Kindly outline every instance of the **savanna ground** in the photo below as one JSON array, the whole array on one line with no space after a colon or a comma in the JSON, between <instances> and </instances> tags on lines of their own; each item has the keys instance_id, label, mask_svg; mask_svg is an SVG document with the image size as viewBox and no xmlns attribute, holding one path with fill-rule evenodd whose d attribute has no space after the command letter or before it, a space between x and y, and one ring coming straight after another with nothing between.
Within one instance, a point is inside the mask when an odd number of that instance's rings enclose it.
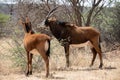
<instances>
[{"instance_id":1,"label":"savanna ground","mask_svg":"<svg viewBox=\"0 0 120 80\"><path fill-rule=\"evenodd\" d=\"M0 75L0 80L120 80L120 52L119 48L116 50L109 52L107 52L103 53L103 57L104 63L103 69L100 69L98 68L99 64L99 59L97 55L97 57L94 66L90 67L89 66L92 58L92 54L89 48L81 48L83 49L74 48L74 47L70 49L70 59L71 67L69 68L65 68L65 58L63 50L63 47L59 46L56 47L56 45L57 44L59 45L58 43L54 44L56 43L52 42L53 43L52 46L54 46L54 50L53 48L52 51L50 58L50 76L47 78L45 78L45 72L44 67L36 70L37 69L33 69L33 75L32 75L28 77L27 78L24 74L24 70L26 69L22 69L19 65L19 67L15 67L14 64L15 60L11 59L12 55L13 56L10 50L11 48L10 44L14 45L13 41L11 39L4 38L0 39ZM23 54L25 54L24 52ZM38 65L40 65L39 63ZM88 51L85 51L86 50Z\"/></svg>"}]
</instances>

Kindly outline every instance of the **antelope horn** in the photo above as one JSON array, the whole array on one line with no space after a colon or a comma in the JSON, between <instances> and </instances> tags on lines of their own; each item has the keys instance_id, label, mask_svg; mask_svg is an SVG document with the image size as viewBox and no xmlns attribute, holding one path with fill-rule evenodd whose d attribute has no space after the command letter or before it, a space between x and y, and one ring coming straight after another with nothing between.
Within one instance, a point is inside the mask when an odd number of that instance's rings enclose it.
<instances>
[{"instance_id":1,"label":"antelope horn","mask_svg":"<svg viewBox=\"0 0 120 80\"><path fill-rule=\"evenodd\" d=\"M50 11L46 17L47 20L53 13L53 12L60 6L56 7Z\"/></svg>"},{"instance_id":2,"label":"antelope horn","mask_svg":"<svg viewBox=\"0 0 120 80\"><path fill-rule=\"evenodd\" d=\"M43 27L44 27L45 20L46 21L53 13L53 12L60 6L53 8L55 9L50 10L45 19L41 22L40 26Z\"/></svg>"}]
</instances>

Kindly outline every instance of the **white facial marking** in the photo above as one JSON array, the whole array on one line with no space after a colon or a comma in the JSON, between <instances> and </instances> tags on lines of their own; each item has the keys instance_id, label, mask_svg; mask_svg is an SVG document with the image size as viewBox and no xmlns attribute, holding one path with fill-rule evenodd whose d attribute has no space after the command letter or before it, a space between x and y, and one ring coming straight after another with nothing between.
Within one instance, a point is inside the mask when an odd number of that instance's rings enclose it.
<instances>
[{"instance_id":1,"label":"white facial marking","mask_svg":"<svg viewBox=\"0 0 120 80\"><path fill-rule=\"evenodd\" d=\"M44 27L45 27L44 23L45 25L45 20L44 20L39 24L38 23L37 28Z\"/></svg>"}]
</instances>

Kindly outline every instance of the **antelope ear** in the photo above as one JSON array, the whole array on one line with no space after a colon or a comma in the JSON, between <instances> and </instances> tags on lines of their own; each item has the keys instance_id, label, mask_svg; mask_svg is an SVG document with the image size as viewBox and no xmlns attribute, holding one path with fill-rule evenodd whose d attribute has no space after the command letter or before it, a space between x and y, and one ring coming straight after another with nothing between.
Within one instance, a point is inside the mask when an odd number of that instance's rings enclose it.
<instances>
[{"instance_id":1,"label":"antelope ear","mask_svg":"<svg viewBox=\"0 0 120 80\"><path fill-rule=\"evenodd\" d=\"M23 26L25 25L25 22L22 21L22 19L19 19L19 24Z\"/></svg>"},{"instance_id":2,"label":"antelope ear","mask_svg":"<svg viewBox=\"0 0 120 80\"><path fill-rule=\"evenodd\" d=\"M56 21L56 18L55 17L51 17L47 20L50 21Z\"/></svg>"},{"instance_id":3,"label":"antelope ear","mask_svg":"<svg viewBox=\"0 0 120 80\"><path fill-rule=\"evenodd\" d=\"M30 21L27 15L26 17L26 23L29 23Z\"/></svg>"}]
</instances>

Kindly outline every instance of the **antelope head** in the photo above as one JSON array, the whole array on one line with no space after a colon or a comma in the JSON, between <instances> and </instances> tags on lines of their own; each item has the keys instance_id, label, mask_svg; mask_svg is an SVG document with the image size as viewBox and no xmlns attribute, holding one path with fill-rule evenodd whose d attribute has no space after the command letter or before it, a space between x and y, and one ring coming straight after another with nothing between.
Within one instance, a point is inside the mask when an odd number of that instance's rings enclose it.
<instances>
[{"instance_id":1,"label":"antelope head","mask_svg":"<svg viewBox=\"0 0 120 80\"><path fill-rule=\"evenodd\" d=\"M48 26L50 21L56 21L56 18L54 17L50 17L52 16L54 12L58 7L56 7L50 11L46 17L45 22L44 21L45 26Z\"/></svg>"},{"instance_id":2,"label":"antelope head","mask_svg":"<svg viewBox=\"0 0 120 80\"><path fill-rule=\"evenodd\" d=\"M32 32L30 33L34 33L34 30L33 32L32 27L31 22L30 22L28 17L27 16L24 22L21 18L20 20L20 24L21 23L23 27L25 32L27 33Z\"/></svg>"}]
</instances>

